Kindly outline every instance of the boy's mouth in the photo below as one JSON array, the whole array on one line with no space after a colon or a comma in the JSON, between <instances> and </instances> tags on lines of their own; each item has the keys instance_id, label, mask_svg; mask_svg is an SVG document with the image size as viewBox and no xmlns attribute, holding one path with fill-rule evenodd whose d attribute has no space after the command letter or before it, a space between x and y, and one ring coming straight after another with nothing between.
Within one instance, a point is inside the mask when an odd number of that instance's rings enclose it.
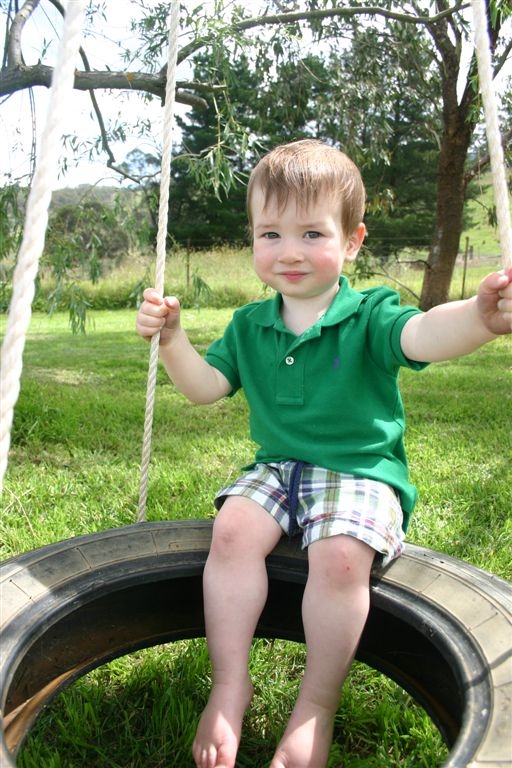
<instances>
[{"instance_id":1,"label":"boy's mouth","mask_svg":"<svg viewBox=\"0 0 512 768\"><path fill-rule=\"evenodd\" d=\"M307 276L308 272L292 271L285 271L279 273L279 277L280 276L292 281L296 281Z\"/></svg>"}]
</instances>

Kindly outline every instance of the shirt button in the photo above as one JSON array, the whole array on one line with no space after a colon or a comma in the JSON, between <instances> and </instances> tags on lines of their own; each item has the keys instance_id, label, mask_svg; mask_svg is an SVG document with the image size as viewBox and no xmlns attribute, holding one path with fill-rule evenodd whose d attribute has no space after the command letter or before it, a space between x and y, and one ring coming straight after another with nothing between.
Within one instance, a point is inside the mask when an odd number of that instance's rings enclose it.
<instances>
[{"instance_id":1,"label":"shirt button","mask_svg":"<svg viewBox=\"0 0 512 768\"><path fill-rule=\"evenodd\" d=\"M294 364L295 360L293 356L287 356L285 359L285 361L286 365L290 366Z\"/></svg>"}]
</instances>

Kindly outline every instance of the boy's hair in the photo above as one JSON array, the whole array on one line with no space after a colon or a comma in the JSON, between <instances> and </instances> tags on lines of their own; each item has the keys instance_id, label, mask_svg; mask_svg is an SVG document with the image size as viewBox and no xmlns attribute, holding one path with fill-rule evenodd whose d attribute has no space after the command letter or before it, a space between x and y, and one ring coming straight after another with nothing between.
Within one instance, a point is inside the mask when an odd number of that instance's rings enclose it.
<instances>
[{"instance_id":1,"label":"boy's hair","mask_svg":"<svg viewBox=\"0 0 512 768\"><path fill-rule=\"evenodd\" d=\"M261 158L250 175L247 193L247 209L250 227L252 228L251 201L254 188L259 186L264 194L264 207L272 200L276 200L279 211L283 210L290 197L294 198L299 209L306 209L310 204L315 204L321 195L326 195L341 204L341 223L344 234L351 235L363 220L365 205L365 188L358 168L343 152L318 140L305 139L278 146Z\"/></svg>"}]
</instances>

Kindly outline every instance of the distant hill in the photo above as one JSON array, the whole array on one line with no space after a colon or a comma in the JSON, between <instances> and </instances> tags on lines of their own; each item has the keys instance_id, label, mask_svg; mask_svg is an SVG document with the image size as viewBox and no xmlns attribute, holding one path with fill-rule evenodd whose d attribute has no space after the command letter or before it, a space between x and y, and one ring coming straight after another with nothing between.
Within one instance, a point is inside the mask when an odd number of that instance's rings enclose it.
<instances>
[{"instance_id":1,"label":"distant hill","mask_svg":"<svg viewBox=\"0 0 512 768\"><path fill-rule=\"evenodd\" d=\"M54 191L52 195L52 202L51 207L54 209L66 205L75 205L81 202L84 198L97 201L107 205L112 203L114 196L125 196L128 198L133 195L133 191L119 186L106 186L83 184L76 187L63 188Z\"/></svg>"}]
</instances>

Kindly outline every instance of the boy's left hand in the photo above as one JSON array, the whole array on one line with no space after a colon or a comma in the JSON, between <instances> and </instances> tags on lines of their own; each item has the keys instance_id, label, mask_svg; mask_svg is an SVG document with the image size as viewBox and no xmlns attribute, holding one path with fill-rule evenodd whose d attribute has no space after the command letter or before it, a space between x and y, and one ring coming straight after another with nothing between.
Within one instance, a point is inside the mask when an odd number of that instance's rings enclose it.
<instances>
[{"instance_id":1,"label":"boy's left hand","mask_svg":"<svg viewBox=\"0 0 512 768\"><path fill-rule=\"evenodd\" d=\"M490 332L497 335L512 333L512 267L506 270L489 274L482 281L477 292L477 305L482 321Z\"/></svg>"}]
</instances>

